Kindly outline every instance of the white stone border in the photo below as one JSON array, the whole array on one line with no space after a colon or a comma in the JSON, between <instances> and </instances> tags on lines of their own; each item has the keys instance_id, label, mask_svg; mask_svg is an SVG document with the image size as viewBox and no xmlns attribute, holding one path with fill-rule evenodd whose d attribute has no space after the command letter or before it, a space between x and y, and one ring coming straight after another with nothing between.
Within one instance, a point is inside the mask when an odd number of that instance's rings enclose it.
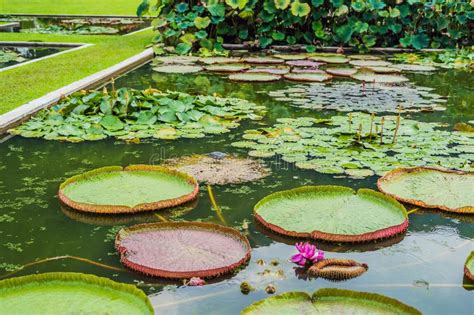
<instances>
[{"instance_id":1,"label":"white stone border","mask_svg":"<svg viewBox=\"0 0 474 315\"><path fill-rule=\"evenodd\" d=\"M39 58L34 59L3 68L0 69L0 72L6 71L15 68L30 64L36 62L58 56L67 53L82 49L88 47L92 46L95 44L75 43L60 43L63 45L58 45L58 43L41 42L41 45L37 45L40 43L34 43L34 45L29 45L28 46L29 42L13 42L15 41L7 42L0 42L0 47L16 46L21 45L21 47L50 48L70 47L74 47L74 48L66 50L52 54Z\"/></svg>"},{"instance_id":2,"label":"white stone border","mask_svg":"<svg viewBox=\"0 0 474 315\"><path fill-rule=\"evenodd\" d=\"M19 124L33 115L42 109L46 108L56 103L64 96L69 95L80 90L91 88L107 81L112 77L115 77L142 65L153 58L154 54L152 48L148 48L142 52L123 61L115 65L84 78L47 94L39 98L29 102L6 113L0 116L0 134L4 133L10 128Z\"/></svg>"}]
</instances>

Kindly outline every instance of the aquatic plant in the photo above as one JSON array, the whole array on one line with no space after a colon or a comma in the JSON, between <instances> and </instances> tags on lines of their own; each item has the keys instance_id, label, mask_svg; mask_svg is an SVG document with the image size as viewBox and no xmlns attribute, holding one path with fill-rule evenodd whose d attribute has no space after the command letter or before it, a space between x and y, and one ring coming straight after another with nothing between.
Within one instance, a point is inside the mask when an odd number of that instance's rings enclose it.
<instances>
[{"instance_id":1,"label":"aquatic plant","mask_svg":"<svg viewBox=\"0 0 474 315\"><path fill-rule=\"evenodd\" d=\"M252 130L246 130L242 140L231 144L236 147L248 149L251 156L268 157L281 155L284 162L293 163L298 168L315 170L322 173L333 174L345 174L349 176L366 177L375 174L382 176L387 172L397 167L436 166L461 170L469 170L474 160L472 149L474 145L474 134L470 133L446 130L445 125L438 123L430 123L401 118L397 128L397 116L377 116L361 113L352 113L348 116L334 116L328 119L317 119L309 117L289 118L279 118L274 126ZM397 141L393 143L395 132ZM362 132L358 127L362 124Z\"/></svg>"},{"instance_id":2,"label":"aquatic plant","mask_svg":"<svg viewBox=\"0 0 474 315\"><path fill-rule=\"evenodd\" d=\"M246 295L250 293L250 292L255 290L255 288L249 283L245 281L243 281L240 285L240 289L241 293Z\"/></svg>"},{"instance_id":3,"label":"aquatic plant","mask_svg":"<svg viewBox=\"0 0 474 315\"><path fill-rule=\"evenodd\" d=\"M331 258L327 259L324 259L314 264L308 269L308 273L313 276L320 277L327 279L334 280L345 280L357 277L364 273L368 270L368 266L349 259L338 259Z\"/></svg>"},{"instance_id":4,"label":"aquatic plant","mask_svg":"<svg viewBox=\"0 0 474 315\"><path fill-rule=\"evenodd\" d=\"M453 49L447 49L442 52L427 52L405 53L398 53L393 55L392 60L403 63L423 66L438 67L452 69L450 68L463 69L474 69L474 51L472 47L471 48Z\"/></svg>"},{"instance_id":5,"label":"aquatic plant","mask_svg":"<svg viewBox=\"0 0 474 315\"><path fill-rule=\"evenodd\" d=\"M8 63L13 62L20 63L25 61L28 60L28 59L20 55L22 54L18 53L15 51L8 49L2 48L4 49L0 49L0 64L3 63Z\"/></svg>"},{"instance_id":6,"label":"aquatic plant","mask_svg":"<svg viewBox=\"0 0 474 315\"><path fill-rule=\"evenodd\" d=\"M201 286L206 284L205 280L202 279L198 277L192 277L190 280L185 282L185 285L190 286Z\"/></svg>"},{"instance_id":7,"label":"aquatic plant","mask_svg":"<svg viewBox=\"0 0 474 315\"><path fill-rule=\"evenodd\" d=\"M199 190L198 184L192 176L160 166L144 165L131 165L124 168L120 166L112 166L95 169L72 177L63 182L60 186L58 194L60 201L70 207L81 211L107 214L132 213L173 207L190 201L196 198Z\"/></svg>"},{"instance_id":8,"label":"aquatic plant","mask_svg":"<svg viewBox=\"0 0 474 315\"><path fill-rule=\"evenodd\" d=\"M142 291L131 285L119 283L105 278L87 274L63 272L55 272L12 278L0 281L0 314L60 314L83 313L105 314L112 313L141 314L154 314L153 308L148 298Z\"/></svg>"},{"instance_id":9,"label":"aquatic plant","mask_svg":"<svg viewBox=\"0 0 474 315\"><path fill-rule=\"evenodd\" d=\"M391 313L403 315L422 315L418 310L399 301L386 296L372 293L338 289L320 289L311 296L304 292L288 292L256 302L241 311L240 315L250 315L257 314L261 315L280 314L292 314L294 313L303 314L384 314Z\"/></svg>"},{"instance_id":10,"label":"aquatic plant","mask_svg":"<svg viewBox=\"0 0 474 315\"><path fill-rule=\"evenodd\" d=\"M178 92L162 92L156 89L138 90L121 88L113 91L81 91L64 98L51 108L42 111L23 124L16 128L9 130L10 134L17 134L22 136L74 142L89 140L99 140L109 137L115 137L119 139L133 141L145 138L154 138L170 140L181 138L200 138L208 134L218 134L228 132L239 125L239 121L243 119L259 120L264 112L264 107L242 99L199 95L195 96Z\"/></svg>"},{"instance_id":11,"label":"aquatic plant","mask_svg":"<svg viewBox=\"0 0 474 315\"><path fill-rule=\"evenodd\" d=\"M464 273L467 278L472 282L474 282L474 251L471 251L470 255L467 258L464 267Z\"/></svg>"},{"instance_id":12,"label":"aquatic plant","mask_svg":"<svg viewBox=\"0 0 474 315\"><path fill-rule=\"evenodd\" d=\"M408 226L408 216L405 208L394 199L383 194L369 189L360 189L356 191L348 187L338 186L323 186L305 186L268 195L257 203L254 208L254 215L257 221L272 231L286 236L317 239L335 242L364 242L391 237L404 232ZM319 260L321 257L312 248L300 247L307 254L305 259L312 257ZM302 262L302 257L296 256L294 261Z\"/></svg>"},{"instance_id":13,"label":"aquatic plant","mask_svg":"<svg viewBox=\"0 0 474 315\"><path fill-rule=\"evenodd\" d=\"M79 26L73 29L58 25L50 25L43 27L38 27L26 29L21 29L21 32L26 33L51 34L57 34L72 35L76 34L81 35L105 35L116 34L120 32L120 30L116 28L112 27L102 26L91 26L89 25Z\"/></svg>"},{"instance_id":14,"label":"aquatic plant","mask_svg":"<svg viewBox=\"0 0 474 315\"><path fill-rule=\"evenodd\" d=\"M296 243L295 246L299 253L291 256L290 260L295 263L301 266L305 266L310 263L313 264L323 259L324 259L324 252L316 248L316 246L309 243L304 243Z\"/></svg>"},{"instance_id":15,"label":"aquatic plant","mask_svg":"<svg viewBox=\"0 0 474 315\"><path fill-rule=\"evenodd\" d=\"M205 278L219 276L233 271L248 261L250 257L251 248L247 239L236 230L216 224L195 222L167 222L163 223L140 224L124 228L117 233L115 246L120 255L122 264L131 269L146 275L165 278L180 279L187 279L195 277Z\"/></svg>"},{"instance_id":16,"label":"aquatic plant","mask_svg":"<svg viewBox=\"0 0 474 315\"><path fill-rule=\"evenodd\" d=\"M380 191L400 201L426 208L435 208L451 212L464 213L474 213L474 172L468 172L451 170L429 167L416 167L414 168L400 168L390 171L382 177L378 179L377 184Z\"/></svg>"}]
</instances>

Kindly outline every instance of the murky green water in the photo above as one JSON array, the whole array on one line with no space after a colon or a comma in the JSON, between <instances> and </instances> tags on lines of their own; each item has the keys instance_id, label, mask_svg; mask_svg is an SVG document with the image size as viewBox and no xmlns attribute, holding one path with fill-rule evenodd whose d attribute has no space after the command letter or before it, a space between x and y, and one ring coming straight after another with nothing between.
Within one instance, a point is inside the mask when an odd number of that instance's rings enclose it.
<instances>
[{"instance_id":1,"label":"murky green water","mask_svg":"<svg viewBox=\"0 0 474 315\"><path fill-rule=\"evenodd\" d=\"M150 140L139 144L129 144L111 140L73 144L15 137L0 144L0 277L10 277L6 269L51 257L70 255L88 259L121 269L113 270L73 259L60 259L29 266L18 272L15 276L47 271L71 271L97 274L119 281L138 284L148 293L158 314L235 314L254 301L267 297L264 288L269 282L277 286L277 293L294 290L313 292L318 288L333 287L380 293L395 298L428 314L473 314L472 292L463 287L463 264L469 252L473 249L474 217L452 215L434 211L419 211L410 215L410 225L406 235L377 243L360 245L316 244L326 251L326 257L344 257L367 263L370 270L359 278L344 282L332 282L322 279L307 279L287 259L294 251L294 240L284 239L264 230L254 222L251 213L255 203L269 193L302 185L328 184L375 188L376 177L360 180L339 178L310 171L299 170L277 159L266 160L273 172L271 176L253 183L213 187L218 204L222 207L226 223L238 228L248 222L248 230L244 230L253 248L251 263L235 275L219 279L204 287L182 287L179 283L162 281L141 276L123 269L113 247L114 232L121 226L142 222L152 222L160 220L152 214L113 218L82 215L61 207L56 197L59 182L72 175L90 169L108 165L126 165L134 163L158 163L164 159L194 153L221 151L244 155L245 151L231 147L230 143L239 137L243 130L265 124L271 124L280 117L313 116L317 117L338 114L332 111L313 112L292 107L275 101L260 92L280 89L293 84L286 82L267 84L240 84L228 81L218 76L196 75L177 76L156 74L147 65L116 80L117 87L172 89L190 93L216 93L220 95L242 97L267 106L268 112L265 121L246 123L228 134L197 139L184 139L173 141ZM450 124L474 119L474 80L471 73L446 71L432 75L410 75L413 81L423 86L434 87L436 93L449 96L446 112L410 114L412 118L429 121L442 121ZM194 210L177 213L159 212L165 217L178 220L197 220L221 223L211 206L206 189L202 187L198 202ZM246 296L240 293L239 286L241 281L248 281L258 289ZM267 264L263 266L256 264L256 259L264 259ZM269 262L277 259L279 266L271 266Z\"/></svg>"},{"instance_id":2,"label":"murky green water","mask_svg":"<svg viewBox=\"0 0 474 315\"><path fill-rule=\"evenodd\" d=\"M19 57L26 58L22 61L13 61L0 63L0 69L31 60L40 58L60 52L70 48L50 47L18 47L0 46L0 50L12 51L17 53Z\"/></svg>"}]
</instances>

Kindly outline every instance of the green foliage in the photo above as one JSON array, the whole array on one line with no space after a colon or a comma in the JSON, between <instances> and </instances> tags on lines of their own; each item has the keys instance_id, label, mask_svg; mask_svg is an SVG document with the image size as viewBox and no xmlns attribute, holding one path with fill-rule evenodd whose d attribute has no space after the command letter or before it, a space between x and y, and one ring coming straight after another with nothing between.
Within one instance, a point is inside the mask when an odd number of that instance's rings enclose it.
<instances>
[{"instance_id":1,"label":"green foliage","mask_svg":"<svg viewBox=\"0 0 474 315\"><path fill-rule=\"evenodd\" d=\"M472 45L470 30L474 25L474 10L469 1L438 1L418 0L403 1L373 0L228 0L223 1L215 0L180 2L172 0L163 1L159 0L154 7L160 9L155 25L158 32L157 41L174 46L180 43L179 38L186 33L195 33L201 30L207 32L200 34L197 41L192 41L190 50L184 49L182 53L203 47L209 51L222 50L222 43L241 43L245 41L251 46L264 48L274 44L303 44L313 51L316 46L345 45L353 47L360 51L368 51L372 46L391 47L407 47L416 49L467 46ZM138 10L143 13L150 5L148 0L144 0Z\"/></svg>"}]
</instances>

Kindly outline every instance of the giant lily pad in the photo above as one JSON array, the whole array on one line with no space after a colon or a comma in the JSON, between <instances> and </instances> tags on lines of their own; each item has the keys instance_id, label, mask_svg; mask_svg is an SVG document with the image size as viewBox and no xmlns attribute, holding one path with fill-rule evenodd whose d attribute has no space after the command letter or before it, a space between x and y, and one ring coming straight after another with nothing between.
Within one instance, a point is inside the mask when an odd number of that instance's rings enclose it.
<instances>
[{"instance_id":1,"label":"giant lily pad","mask_svg":"<svg viewBox=\"0 0 474 315\"><path fill-rule=\"evenodd\" d=\"M418 72L430 72L438 70L434 67L429 65L409 64L396 64L392 66L394 67L401 70L401 71Z\"/></svg>"},{"instance_id":2,"label":"giant lily pad","mask_svg":"<svg viewBox=\"0 0 474 315\"><path fill-rule=\"evenodd\" d=\"M238 64L213 64L205 67L206 71L215 72L220 72L224 73L229 72L240 72L249 68L249 66L241 63L236 63Z\"/></svg>"},{"instance_id":3,"label":"giant lily pad","mask_svg":"<svg viewBox=\"0 0 474 315\"><path fill-rule=\"evenodd\" d=\"M323 70L316 68L312 68L304 67L306 68L297 67L295 68L293 68L291 72L294 73L299 74L297 73L314 74L324 74L327 73Z\"/></svg>"},{"instance_id":4,"label":"giant lily pad","mask_svg":"<svg viewBox=\"0 0 474 315\"><path fill-rule=\"evenodd\" d=\"M288 60L290 61L286 61L286 64L291 66L300 67L311 67L315 68L325 64L326 63L321 62L317 62L308 60Z\"/></svg>"},{"instance_id":5,"label":"giant lily pad","mask_svg":"<svg viewBox=\"0 0 474 315\"><path fill-rule=\"evenodd\" d=\"M360 71L350 77L354 78L353 79L370 83L401 83L409 81L406 77L400 75L380 74L376 74L375 72L369 71Z\"/></svg>"},{"instance_id":6,"label":"giant lily pad","mask_svg":"<svg viewBox=\"0 0 474 315\"><path fill-rule=\"evenodd\" d=\"M332 75L338 76L349 77L355 74L358 70L354 68L328 68L327 67L326 72Z\"/></svg>"},{"instance_id":7,"label":"giant lily pad","mask_svg":"<svg viewBox=\"0 0 474 315\"><path fill-rule=\"evenodd\" d=\"M381 60L351 60L349 63L354 66L359 67L375 67L390 66L393 64L389 62Z\"/></svg>"},{"instance_id":8,"label":"giant lily pad","mask_svg":"<svg viewBox=\"0 0 474 315\"><path fill-rule=\"evenodd\" d=\"M369 189L361 189L356 192L348 187L336 186L304 186L295 189L274 193L266 197L256 204L254 211L255 218L266 227L280 234L295 237L311 238L337 242L359 242L387 238L404 232L408 226L407 212L403 206L395 200L380 193Z\"/></svg>"},{"instance_id":9,"label":"giant lily pad","mask_svg":"<svg viewBox=\"0 0 474 315\"><path fill-rule=\"evenodd\" d=\"M244 62L252 64L281 64L285 62L284 60L276 58L268 57L246 57L248 58L244 58Z\"/></svg>"},{"instance_id":10,"label":"giant lily pad","mask_svg":"<svg viewBox=\"0 0 474 315\"><path fill-rule=\"evenodd\" d=\"M201 58L200 57L199 62L209 65L214 64L232 64L239 63L243 60L241 58L233 57L207 57L205 58Z\"/></svg>"},{"instance_id":11,"label":"giant lily pad","mask_svg":"<svg viewBox=\"0 0 474 315\"><path fill-rule=\"evenodd\" d=\"M464 273L467 278L471 281L474 282L474 251L471 251L471 252L466 261L464 267Z\"/></svg>"},{"instance_id":12,"label":"giant lily pad","mask_svg":"<svg viewBox=\"0 0 474 315\"><path fill-rule=\"evenodd\" d=\"M323 72L318 72L316 73L291 73L284 75L284 78L288 80L294 81L307 82L321 82L326 81L331 79L332 77L331 75Z\"/></svg>"},{"instance_id":13,"label":"giant lily pad","mask_svg":"<svg viewBox=\"0 0 474 315\"><path fill-rule=\"evenodd\" d=\"M381 60L381 58L380 56L372 55L348 55L347 57L354 60Z\"/></svg>"},{"instance_id":14,"label":"giant lily pad","mask_svg":"<svg viewBox=\"0 0 474 315\"><path fill-rule=\"evenodd\" d=\"M178 64L187 65L192 64L198 61L200 57L192 56L182 56L175 55L171 56L158 56L154 58L153 63L156 64Z\"/></svg>"},{"instance_id":15,"label":"giant lily pad","mask_svg":"<svg viewBox=\"0 0 474 315\"><path fill-rule=\"evenodd\" d=\"M280 80L281 76L273 74L265 73L236 73L238 74L233 74L229 75L229 79L233 81L252 82L269 82L276 81Z\"/></svg>"},{"instance_id":16,"label":"giant lily pad","mask_svg":"<svg viewBox=\"0 0 474 315\"><path fill-rule=\"evenodd\" d=\"M194 65L183 65L177 64L179 65L175 65L171 64L173 65L167 65L154 67L153 70L160 73L180 74L184 74L195 73L202 71L203 69L202 67Z\"/></svg>"},{"instance_id":17,"label":"giant lily pad","mask_svg":"<svg viewBox=\"0 0 474 315\"><path fill-rule=\"evenodd\" d=\"M423 207L428 208L436 208L452 212L467 213L474 214L474 172L467 172L424 167L417 167L413 168L402 168L393 170L378 180L378 188L383 192L401 201Z\"/></svg>"},{"instance_id":18,"label":"giant lily pad","mask_svg":"<svg viewBox=\"0 0 474 315\"><path fill-rule=\"evenodd\" d=\"M308 55L306 54L274 54L273 57L288 61L289 60L303 60L308 58Z\"/></svg>"},{"instance_id":19,"label":"giant lily pad","mask_svg":"<svg viewBox=\"0 0 474 315\"><path fill-rule=\"evenodd\" d=\"M152 276L175 279L197 277L213 277L228 273L247 262L250 257L251 248L248 240L236 230L216 224L195 222L141 224L121 229L117 235L115 245L121 257L121 262L130 269Z\"/></svg>"},{"instance_id":20,"label":"giant lily pad","mask_svg":"<svg viewBox=\"0 0 474 315\"><path fill-rule=\"evenodd\" d=\"M61 184L58 195L60 200L70 207L82 211L98 213L131 213L173 207L187 202L196 198L199 188L195 179L187 174L168 169L164 167L148 165L133 165L123 168L119 166L104 167L71 177Z\"/></svg>"},{"instance_id":21,"label":"giant lily pad","mask_svg":"<svg viewBox=\"0 0 474 315\"><path fill-rule=\"evenodd\" d=\"M20 277L0 281L0 314L7 314L133 314L142 315L154 313L151 303L145 294L134 286L120 283L101 277L79 273L54 272Z\"/></svg>"},{"instance_id":22,"label":"giant lily pad","mask_svg":"<svg viewBox=\"0 0 474 315\"><path fill-rule=\"evenodd\" d=\"M368 270L368 266L363 263L359 263L353 260L347 259L340 259L330 258L328 259L324 259L314 264L308 269L308 273L313 276L333 280L345 280L357 277L363 274Z\"/></svg>"},{"instance_id":23,"label":"giant lily pad","mask_svg":"<svg viewBox=\"0 0 474 315\"><path fill-rule=\"evenodd\" d=\"M400 73L401 71L401 70L395 67L379 66L368 66L367 69L376 73L384 74L389 73Z\"/></svg>"},{"instance_id":24,"label":"giant lily pad","mask_svg":"<svg viewBox=\"0 0 474 315\"><path fill-rule=\"evenodd\" d=\"M379 314L422 315L419 311L394 299L378 294L348 290L336 289L320 289L311 296L304 292L289 292L262 300L251 305L242 311L240 315L261 315L284 314L317 314L321 315L330 314Z\"/></svg>"},{"instance_id":25,"label":"giant lily pad","mask_svg":"<svg viewBox=\"0 0 474 315\"><path fill-rule=\"evenodd\" d=\"M265 73L272 74L281 75L289 73L289 68L283 67L255 67L257 68L253 68L246 71L248 73Z\"/></svg>"},{"instance_id":26,"label":"giant lily pad","mask_svg":"<svg viewBox=\"0 0 474 315\"><path fill-rule=\"evenodd\" d=\"M343 55L337 56L339 55L331 55L325 56L327 55L323 55L319 56L314 56L309 58L314 61L327 63L330 64L344 64L349 62L349 59L345 57Z\"/></svg>"}]
</instances>

